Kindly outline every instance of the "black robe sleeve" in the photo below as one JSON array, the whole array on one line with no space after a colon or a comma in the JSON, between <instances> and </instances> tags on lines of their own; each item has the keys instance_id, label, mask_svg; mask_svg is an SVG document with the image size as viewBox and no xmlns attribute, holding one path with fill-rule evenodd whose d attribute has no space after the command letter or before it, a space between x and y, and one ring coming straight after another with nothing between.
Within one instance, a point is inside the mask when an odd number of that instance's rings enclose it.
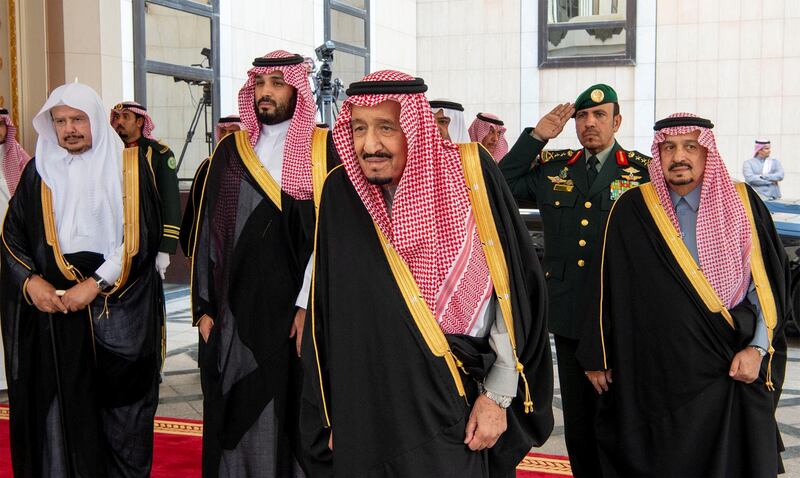
<instances>
[{"instance_id":1,"label":"black robe sleeve","mask_svg":"<svg viewBox=\"0 0 800 478\"><path fill-rule=\"evenodd\" d=\"M203 187L208 170L209 158L206 158L199 166L196 172L190 188L188 198L181 221L179 239L180 244L185 256L189 259L192 255L192 248L194 244L195 234L195 228L197 221L197 215L202 197Z\"/></svg>"},{"instance_id":2,"label":"black robe sleeve","mask_svg":"<svg viewBox=\"0 0 800 478\"><path fill-rule=\"evenodd\" d=\"M37 273L29 243L25 235L20 232L24 230L23 225L25 221L26 208L30 198L32 187L18 188L18 193L11 198L8 211L3 225L2 238L4 251L3 258L7 273L16 288L21 291L26 280L33 274ZM28 164L24 170L20 182L31 186L36 175L35 157Z\"/></svg>"}]
</instances>

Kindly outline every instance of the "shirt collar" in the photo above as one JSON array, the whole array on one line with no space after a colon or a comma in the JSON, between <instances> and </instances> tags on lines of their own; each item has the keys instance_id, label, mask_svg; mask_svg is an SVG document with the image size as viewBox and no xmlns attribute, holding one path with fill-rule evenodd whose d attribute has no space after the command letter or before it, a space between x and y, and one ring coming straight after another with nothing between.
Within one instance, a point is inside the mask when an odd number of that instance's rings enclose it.
<instances>
[{"instance_id":1,"label":"shirt collar","mask_svg":"<svg viewBox=\"0 0 800 478\"><path fill-rule=\"evenodd\" d=\"M611 151L613 149L617 142L612 142L612 144L607 148L593 155L598 159L599 164L602 168ZM584 148L585 157L588 163L588 158L590 158L593 154Z\"/></svg>"},{"instance_id":2,"label":"shirt collar","mask_svg":"<svg viewBox=\"0 0 800 478\"><path fill-rule=\"evenodd\" d=\"M699 208L700 202L702 184L697 187L688 193L684 196L681 196L677 193L671 189L669 191L670 197L673 207L676 207L681 198L683 198L694 212L697 212Z\"/></svg>"},{"instance_id":3,"label":"shirt collar","mask_svg":"<svg viewBox=\"0 0 800 478\"><path fill-rule=\"evenodd\" d=\"M261 124L261 134L268 136L272 136L287 133L292 119L290 119L283 122L271 125Z\"/></svg>"}]
</instances>

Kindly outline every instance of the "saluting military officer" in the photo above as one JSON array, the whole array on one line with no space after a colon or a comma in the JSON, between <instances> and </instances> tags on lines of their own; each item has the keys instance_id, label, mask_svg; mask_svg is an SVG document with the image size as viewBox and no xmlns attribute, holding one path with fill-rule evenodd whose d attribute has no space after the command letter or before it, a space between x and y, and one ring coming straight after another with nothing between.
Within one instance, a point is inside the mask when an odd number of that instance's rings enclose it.
<instances>
[{"instance_id":1,"label":"saluting military officer","mask_svg":"<svg viewBox=\"0 0 800 478\"><path fill-rule=\"evenodd\" d=\"M555 336L559 376L565 424L566 443L574 476L600 476L593 420L597 395L574 356L582 328L582 302L590 296L587 290L594 284L587 284L588 270L601 243L605 223L612 204L624 191L649 180L647 165L651 158L640 153L623 149L614 139L622 121L616 92L609 85L597 84L580 94L574 104L566 103L558 106L540 120L535 128L525 130L499 166L517 200L536 201L541 213L544 229L545 250L543 263L549 292L549 329ZM547 141L558 136L570 117L574 117L577 135L583 148L572 150L544 150Z\"/></svg>"},{"instance_id":2,"label":"saluting military officer","mask_svg":"<svg viewBox=\"0 0 800 478\"><path fill-rule=\"evenodd\" d=\"M176 167L177 163L174 154L168 146L156 140L152 135L155 125L144 106L132 101L126 101L116 105L111 112L111 125L119 135L127 147L138 146L144 150L153 170L161 203L161 213L163 224L163 234L156 262L156 267L163 280L170 261L170 256L176 252L179 237L181 217L180 198Z\"/></svg>"}]
</instances>

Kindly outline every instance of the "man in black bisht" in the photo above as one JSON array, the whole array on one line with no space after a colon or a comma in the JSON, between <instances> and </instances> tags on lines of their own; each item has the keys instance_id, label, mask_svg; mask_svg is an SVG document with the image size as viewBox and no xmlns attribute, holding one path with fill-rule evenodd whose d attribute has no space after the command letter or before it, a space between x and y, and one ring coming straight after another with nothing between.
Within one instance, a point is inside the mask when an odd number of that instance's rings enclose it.
<instances>
[{"instance_id":1,"label":"man in black bisht","mask_svg":"<svg viewBox=\"0 0 800 478\"><path fill-rule=\"evenodd\" d=\"M35 158L25 169L3 226L0 312L9 378L11 453L15 477L145 477L150 475L153 445L153 419L158 402L158 381L162 350L163 296L155 265L162 230L157 190L145 156L138 148L123 149L122 143L107 121L101 100L90 87L76 83L57 87L32 122L39 136Z\"/></svg>"},{"instance_id":2,"label":"man in black bisht","mask_svg":"<svg viewBox=\"0 0 800 478\"><path fill-rule=\"evenodd\" d=\"M791 316L788 261L767 209L754 191L744 183L733 183L717 150L710 121L682 112L656 123L649 183L626 192L612 208L596 273L597 293L588 308L587 328L576 355L600 397L596 430L604 476L713 477L773 477L782 470L780 455L783 447L774 416L787 364L784 325ZM636 285L637 294L631 294L631 283Z\"/></svg>"},{"instance_id":3,"label":"man in black bisht","mask_svg":"<svg viewBox=\"0 0 800 478\"><path fill-rule=\"evenodd\" d=\"M302 57L278 50L255 60L238 97L242 129L221 139L204 172L195 177L195 191L200 191L192 256L192 312L200 333L199 360L204 398L203 474L207 477L302 477L296 431L302 368L298 358L308 296L306 284L310 284L310 265L315 217L314 196L327 172L327 130L315 129L315 104L310 92Z\"/></svg>"},{"instance_id":4,"label":"man in black bisht","mask_svg":"<svg viewBox=\"0 0 800 478\"><path fill-rule=\"evenodd\" d=\"M440 136L421 81L397 71L378 71L351 85L334 129L333 139L344 166L329 173L319 211L310 325L302 355L306 371L301 425L312 476L361 477L509 477L532 446L540 446L552 432L552 365L545 323L546 300L542 273L526 229L506 185L491 156L476 143L458 146Z\"/></svg>"}]
</instances>

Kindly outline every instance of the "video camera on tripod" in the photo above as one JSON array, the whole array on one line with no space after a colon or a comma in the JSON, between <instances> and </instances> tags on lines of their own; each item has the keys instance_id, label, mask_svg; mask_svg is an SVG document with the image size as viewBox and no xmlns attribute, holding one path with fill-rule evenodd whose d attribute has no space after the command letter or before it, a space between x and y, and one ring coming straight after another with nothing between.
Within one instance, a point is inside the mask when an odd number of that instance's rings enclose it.
<instances>
[{"instance_id":1,"label":"video camera on tripod","mask_svg":"<svg viewBox=\"0 0 800 478\"><path fill-rule=\"evenodd\" d=\"M174 82L185 82L190 86L202 86L202 97L198 103L186 134L186 138L181 151L177 164L176 169L179 170L187 150L189 144L192 140L201 116L204 122L205 141L207 145L209 157L213 150L213 134L209 127L208 108L212 107L212 84L208 81L191 79L173 76ZM211 52L210 48L202 48L201 55L205 58L200 63L189 65L202 68L210 68Z\"/></svg>"},{"instance_id":2,"label":"video camera on tripod","mask_svg":"<svg viewBox=\"0 0 800 478\"><path fill-rule=\"evenodd\" d=\"M344 84L337 78L333 80L333 73L331 67L333 60L333 55L337 45L332 41L328 40L314 50L318 61L322 62L314 77L314 81L316 88L316 104L321 116L321 121L331 127L334 125L335 118L338 113L338 107L337 103Z\"/></svg>"}]
</instances>

